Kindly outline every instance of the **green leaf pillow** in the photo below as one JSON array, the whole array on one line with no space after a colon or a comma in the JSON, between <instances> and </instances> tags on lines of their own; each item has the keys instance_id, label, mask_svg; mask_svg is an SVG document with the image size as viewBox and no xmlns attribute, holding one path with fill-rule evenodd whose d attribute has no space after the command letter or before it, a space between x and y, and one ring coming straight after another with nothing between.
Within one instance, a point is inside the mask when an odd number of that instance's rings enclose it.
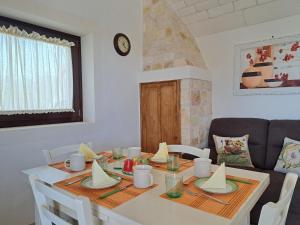
<instances>
[{"instance_id":1,"label":"green leaf pillow","mask_svg":"<svg viewBox=\"0 0 300 225\"><path fill-rule=\"evenodd\" d=\"M289 172L293 172L299 175L300 177L300 141L298 141L285 137L284 142L282 150L280 154L274 170L277 171L285 173Z\"/></svg>"},{"instance_id":2,"label":"green leaf pillow","mask_svg":"<svg viewBox=\"0 0 300 225\"><path fill-rule=\"evenodd\" d=\"M241 137L222 137L215 135L213 135L217 153L218 153L218 164L225 162L226 165L241 166L249 167L253 167L249 151L248 144L249 135L245 135Z\"/></svg>"}]
</instances>

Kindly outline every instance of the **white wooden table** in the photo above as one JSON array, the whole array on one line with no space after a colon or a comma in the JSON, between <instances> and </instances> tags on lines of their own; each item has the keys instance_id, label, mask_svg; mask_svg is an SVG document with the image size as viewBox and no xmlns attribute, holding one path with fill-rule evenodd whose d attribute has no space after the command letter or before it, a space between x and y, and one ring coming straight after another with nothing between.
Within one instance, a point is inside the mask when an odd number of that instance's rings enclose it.
<instances>
[{"instance_id":1,"label":"white wooden table","mask_svg":"<svg viewBox=\"0 0 300 225\"><path fill-rule=\"evenodd\" d=\"M165 191L164 176L167 172L154 169L153 172L155 182L158 186L123 204L113 209L108 209L95 204L93 205L94 211L94 216L98 217L104 225L191 225L250 225L250 212L258 200L269 184L269 174L238 169L227 167L227 175L230 175L259 180L260 183L256 190L252 193L232 219L228 219L218 216L167 200L160 197ZM53 184L59 181L87 172L87 170L80 173L74 173L70 174L53 168L48 166L44 166L22 171L27 175L36 175L43 181L49 184ZM193 168L191 168L179 173L182 174L185 180L193 176ZM110 171L120 162L109 164ZM213 166L214 171L218 166ZM66 194L71 194L61 190Z\"/></svg>"}]
</instances>

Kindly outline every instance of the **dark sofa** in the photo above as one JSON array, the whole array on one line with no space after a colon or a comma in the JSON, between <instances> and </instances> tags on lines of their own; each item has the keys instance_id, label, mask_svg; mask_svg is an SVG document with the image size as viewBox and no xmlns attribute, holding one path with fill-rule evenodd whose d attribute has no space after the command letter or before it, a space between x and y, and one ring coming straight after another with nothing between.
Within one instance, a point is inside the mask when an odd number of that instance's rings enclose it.
<instances>
[{"instance_id":1,"label":"dark sofa","mask_svg":"<svg viewBox=\"0 0 300 225\"><path fill-rule=\"evenodd\" d=\"M250 134L249 141L249 149L252 162L255 168L242 168L246 169L268 173L270 174L270 184L253 209L251 213L251 224L257 224L259 219L260 213L262 206L268 202L276 202L278 201L281 189L285 176L285 174L273 171L282 148L283 143L285 136L296 140L300 140L300 120L269 120L250 118L221 118L219 119L214 119L211 124L209 135L208 146L211 150L210 158L213 160L213 164L217 162L217 155L213 138L213 134L220 136L235 137L242 136L246 134ZM300 224L300 181L298 181L294 193L287 218L286 225L293 225Z\"/></svg>"}]
</instances>

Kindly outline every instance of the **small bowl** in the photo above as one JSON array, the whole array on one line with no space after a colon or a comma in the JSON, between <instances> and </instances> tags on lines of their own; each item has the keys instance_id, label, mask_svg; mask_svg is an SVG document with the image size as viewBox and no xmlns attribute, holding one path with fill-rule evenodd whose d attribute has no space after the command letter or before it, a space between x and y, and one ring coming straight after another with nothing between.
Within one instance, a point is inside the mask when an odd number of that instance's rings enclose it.
<instances>
[{"instance_id":1,"label":"small bowl","mask_svg":"<svg viewBox=\"0 0 300 225\"><path fill-rule=\"evenodd\" d=\"M283 84L283 81L276 79L265 79L264 81L267 83L268 87L272 88L279 87Z\"/></svg>"}]
</instances>

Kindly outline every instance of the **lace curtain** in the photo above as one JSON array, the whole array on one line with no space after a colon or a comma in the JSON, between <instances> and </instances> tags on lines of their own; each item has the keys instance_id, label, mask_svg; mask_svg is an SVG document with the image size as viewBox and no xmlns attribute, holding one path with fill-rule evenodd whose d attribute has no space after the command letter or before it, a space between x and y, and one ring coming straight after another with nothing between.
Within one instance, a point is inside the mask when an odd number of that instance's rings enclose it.
<instances>
[{"instance_id":1,"label":"lace curtain","mask_svg":"<svg viewBox=\"0 0 300 225\"><path fill-rule=\"evenodd\" d=\"M5 28L4 26L0 28L0 114L5 115L31 113L68 112L74 112L73 107L73 79L72 62L71 47L74 43L56 38L48 38L35 32L29 34L25 31L20 30L16 27Z\"/></svg>"}]
</instances>

